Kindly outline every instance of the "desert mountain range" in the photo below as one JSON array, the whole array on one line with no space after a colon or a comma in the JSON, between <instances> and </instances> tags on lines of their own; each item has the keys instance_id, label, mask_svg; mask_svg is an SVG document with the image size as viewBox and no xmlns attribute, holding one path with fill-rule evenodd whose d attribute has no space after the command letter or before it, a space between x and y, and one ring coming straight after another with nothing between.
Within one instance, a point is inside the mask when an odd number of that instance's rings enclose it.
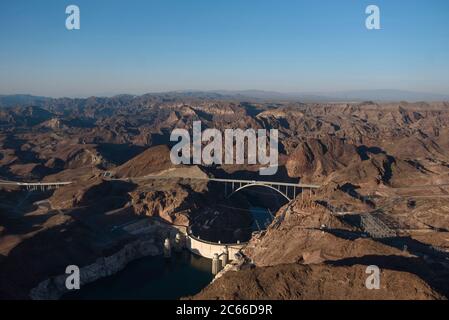
<instances>
[{"instance_id":1,"label":"desert mountain range","mask_svg":"<svg viewBox=\"0 0 449 320\"><path fill-rule=\"evenodd\" d=\"M27 96L0 96L0 181L72 181L72 184L44 194L31 194L12 188L0 188L0 297L19 298L44 297L52 289L33 290L43 281L59 275L66 264L88 265L141 238L139 233L110 231L131 221L154 219L167 225L147 235L157 248L170 226L192 224L218 204L230 206L218 186L198 181L192 184L185 177L213 177L257 178L257 168L243 165L203 166L174 166L169 159L170 133L175 128L191 129L193 121L201 121L204 128L279 129L280 169L270 180L320 184L321 188L305 199L299 196L290 203L277 206L274 222L265 231L252 235L244 252L245 261L230 268L194 298L277 299L445 299L449 294L449 102L298 102L293 99L251 99L251 94L219 93L123 95L110 98L62 99ZM227 236L218 229L218 225L237 230L252 223L244 215L222 211L212 227L212 234L223 239ZM366 291L364 287L364 266L380 265L386 279L380 291ZM380 238L364 229L363 220L372 216L394 235ZM150 175L165 175L168 180L145 182L131 179ZM247 207L247 199L243 196L235 202ZM130 181L115 181L104 174L125 179ZM339 100L359 100L349 95ZM33 258L41 254L44 258L37 261Z\"/></svg>"}]
</instances>

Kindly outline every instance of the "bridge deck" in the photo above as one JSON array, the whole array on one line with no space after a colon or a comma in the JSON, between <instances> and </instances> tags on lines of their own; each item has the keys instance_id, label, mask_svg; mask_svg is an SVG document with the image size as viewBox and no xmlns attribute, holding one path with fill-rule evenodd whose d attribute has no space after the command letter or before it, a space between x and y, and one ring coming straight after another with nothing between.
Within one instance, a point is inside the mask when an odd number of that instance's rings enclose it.
<instances>
[{"instance_id":1,"label":"bridge deck","mask_svg":"<svg viewBox=\"0 0 449 320\"><path fill-rule=\"evenodd\" d=\"M295 183L289 183L270 181L248 180L227 179L209 178L208 181L224 182L229 183L242 183L260 185L275 185L286 186L304 188L308 188L317 189L321 187L318 185L307 184Z\"/></svg>"},{"instance_id":2,"label":"bridge deck","mask_svg":"<svg viewBox=\"0 0 449 320\"><path fill-rule=\"evenodd\" d=\"M72 183L73 182L48 182L42 183L36 182L38 183L17 182L11 182L0 181L0 185L4 185L23 186L47 186L64 185L68 185Z\"/></svg>"},{"instance_id":3,"label":"bridge deck","mask_svg":"<svg viewBox=\"0 0 449 320\"><path fill-rule=\"evenodd\" d=\"M190 177L176 176L171 177L169 176L146 176L142 177L127 178L115 179L111 180L118 180L122 181L131 180L159 179L184 179L197 180L218 182L227 183L237 183L259 185L273 185L293 187L306 188L316 189L320 188L320 185L309 184L295 183L290 183L271 181L249 180L231 179L209 178ZM68 185L72 183L71 181L61 182L34 182L30 183L24 182L4 181L0 181L0 185L30 186L43 186Z\"/></svg>"},{"instance_id":4,"label":"bridge deck","mask_svg":"<svg viewBox=\"0 0 449 320\"><path fill-rule=\"evenodd\" d=\"M218 182L229 183L241 183L259 185L274 185L294 187L305 188L316 189L320 188L320 185L309 184L295 183L289 183L272 181L250 180L231 179L209 178L192 177L178 176L153 176L149 175L149 176L130 178L116 179L119 180L134 180L157 179L184 179L197 180Z\"/></svg>"}]
</instances>

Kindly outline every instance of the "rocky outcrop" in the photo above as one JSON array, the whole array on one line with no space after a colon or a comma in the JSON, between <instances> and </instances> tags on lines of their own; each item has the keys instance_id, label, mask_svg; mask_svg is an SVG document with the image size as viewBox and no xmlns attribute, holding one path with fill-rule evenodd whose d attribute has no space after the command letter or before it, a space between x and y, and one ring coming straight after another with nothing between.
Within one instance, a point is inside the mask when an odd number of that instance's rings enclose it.
<instances>
[{"instance_id":1,"label":"rocky outcrop","mask_svg":"<svg viewBox=\"0 0 449 320\"><path fill-rule=\"evenodd\" d=\"M170 159L170 149L166 146L159 146L148 149L134 158L125 163L114 170L114 175L119 178L142 177L147 175L154 174L167 169L174 167Z\"/></svg>"},{"instance_id":2,"label":"rocky outcrop","mask_svg":"<svg viewBox=\"0 0 449 320\"><path fill-rule=\"evenodd\" d=\"M355 229L334 216L327 210L320 208L301 208L301 201L297 201L287 208L284 215L280 216L276 222L272 224L262 236L254 237L245 250L245 254L258 266L270 266L289 263L301 263L305 264L320 263L327 261L335 261L351 257L361 257L367 255L408 255L399 250L367 238L363 238L354 233Z\"/></svg>"},{"instance_id":3,"label":"rocky outcrop","mask_svg":"<svg viewBox=\"0 0 449 320\"><path fill-rule=\"evenodd\" d=\"M153 216L159 217L170 223L188 226L188 218L184 215L177 213L189 196L189 192L181 187L179 186L171 190L161 191L136 191L131 193L131 201L135 212L140 215Z\"/></svg>"},{"instance_id":4,"label":"rocky outcrop","mask_svg":"<svg viewBox=\"0 0 449 320\"><path fill-rule=\"evenodd\" d=\"M347 167L353 161L360 159L355 146L347 143L340 138L328 137L324 139L309 139L301 143L289 157L286 166L289 176L294 177L300 177L306 181L321 181L331 173L337 170Z\"/></svg>"},{"instance_id":5,"label":"rocky outcrop","mask_svg":"<svg viewBox=\"0 0 449 320\"><path fill-rule=\"evenodd\" d=\"M102 158L100 154L99 154L94 150L89 150L87 147L82 149L76 150L69 154L66 160L66 168L71 169L82 167L94 167L105 162Z\"/></svg>"},{"instance_id":6,"label":"rocky outcrop","mask_svg":"<svg viewBox=\"0 0 449 320\"><path fill-rule=\"evenodd\" d=\"M115 202L126 202L130 199L128 193L134 188L132 183L130 183L119 181L107 181L100 178L93 178L86 181L75 182L69 185L56 190L49 200L53 208L58 209L70 208L80 206L88 206L104 204L106 209Z\"/></svg>"},{"instance_id":7,"label":"rocky outcrop","mask_svg":"<svg viewBox=\"0 0 449 320\"><path fill-rule=\"evenodd\" d=\"M259 267L235 272L231 271L227 272L198 294L192 299L205 300L214 300L218 299L229 300L330 300L334 299L347 300L425 300L445 299L442 295L436 292L420 278L410 273L390 270L382 270L380 277L380 290L370 290L364 285L367 277L366 266L358 265L347 267L337 267L325 265L309 265L289 264L269 267Z\"/></svg>"}]
</instances>

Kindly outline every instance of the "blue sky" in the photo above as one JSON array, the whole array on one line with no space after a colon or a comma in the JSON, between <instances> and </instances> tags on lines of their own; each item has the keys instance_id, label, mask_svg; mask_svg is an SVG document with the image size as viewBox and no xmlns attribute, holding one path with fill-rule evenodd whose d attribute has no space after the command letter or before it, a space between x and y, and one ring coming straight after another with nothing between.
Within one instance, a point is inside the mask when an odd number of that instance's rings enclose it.
<instances>
[{"instance_id":1,"label":"blue sky","mask_svg":"<svg viewBox=\"0 0 449 320\"><path fill-rule=\"evenodd\" d=\"M449 94L449 1L445 0L301 0L100 0L13 0L0 0L0 94L23 93L53 96L82 96L127 93L135 94L173 90L240 90L255 89L288 92L320 92L374 89L396 89ZM65 7L71 4L79 5L81 12L81 30L69 31L65 28ZM365 8L370 4L379 5L381 12L381 30L370 31L365 28Z\"/></svg>"}]
</instances>

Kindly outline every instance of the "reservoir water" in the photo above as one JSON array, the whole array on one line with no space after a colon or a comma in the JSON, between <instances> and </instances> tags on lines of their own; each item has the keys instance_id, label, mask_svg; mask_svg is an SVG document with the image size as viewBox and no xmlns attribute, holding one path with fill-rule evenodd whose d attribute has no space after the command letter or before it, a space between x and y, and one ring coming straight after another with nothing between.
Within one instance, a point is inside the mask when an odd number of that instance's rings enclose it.
<instances>
[{"instance_id":1,"label":"reservoir water","mask_svg":"<svg viewBox=\"0 0 449 320\"><path fill-rule=\"evenodd\" d=\"M67 300L171 300L195 294L199 292L211 282L213 278L211 271L211 260L194 255L187 251L179 253L173 253L171 259L166 259L162 256L145 257L131 262L121 271L116 274L85 285L81 289L68 293L62 297ZM267 209L259 207L251 207L250 209L254 219L253 230L265 229L267 223L271 222L272 217Z\"/></svg>"},{"instance_id":2,"label":"reservoir water","mask_svg":"<svg viewBox=\"0 0 449 320\"><path fill-rule=\"evenodd\" d=\"M273 218L269 211L265 208L252 206L250 209L252 215L254 220L252 227L253 232L254 231L258 231L265 230L270 223L272 222Z\"/></svg>"},{"instance_id":3,"label":"reservoir water","mask_svg":"<svg viewBox=\"0 0 449 320\"><path fill-rule=\"evenodd\" d=\"M125 269L112 276L101 279L84 286L79 290L66 294L62 299L75 300L127 300L131 299L142 300L167 300L178 299L184 296L193 295L199 292L210 283L213 278L211 271L211 260L206 259L184 251L181 253L173 254L171 259L166 259L162 256L148 257L143 258L130 262Z\"/></svg>"}]
</instances>

